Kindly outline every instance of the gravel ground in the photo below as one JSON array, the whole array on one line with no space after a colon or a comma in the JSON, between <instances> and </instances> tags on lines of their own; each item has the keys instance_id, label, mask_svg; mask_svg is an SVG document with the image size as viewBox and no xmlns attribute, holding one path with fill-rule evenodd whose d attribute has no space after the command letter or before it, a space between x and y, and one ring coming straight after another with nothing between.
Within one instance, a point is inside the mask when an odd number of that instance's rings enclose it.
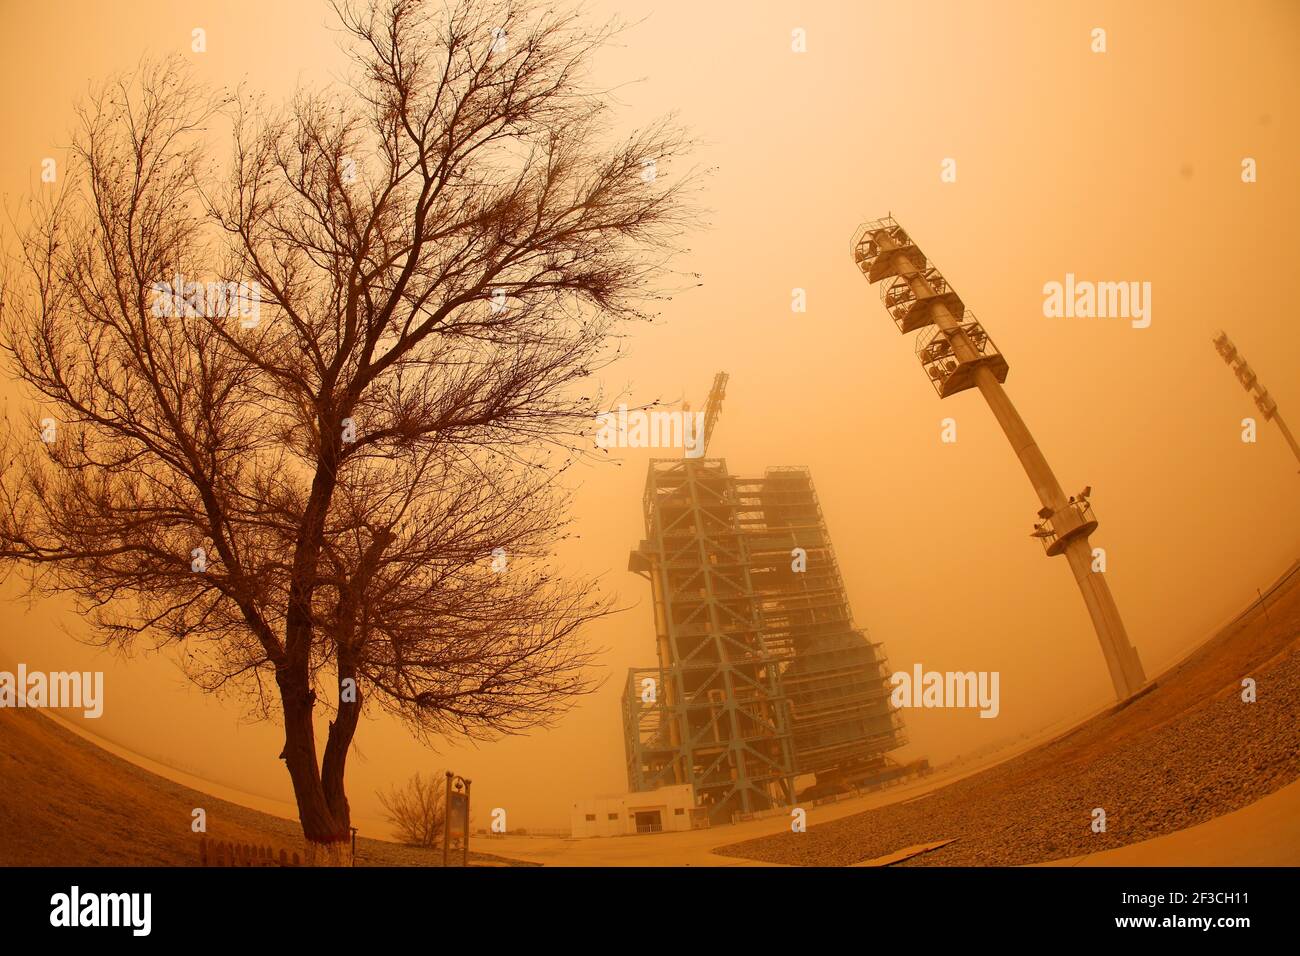
<instances>
[{"instance_id":1,"label":"gravel ground","mask_svg":"<svg viewBox=\"0 0 1300 956\"><path fill-rule=\"evenodd\" d=\"M954 838L953 844L896 865L1020 865L1076 856L1130 844L1198 824L1249 804L1300 777L1300 577L1270 598L1268 619L1258 612L1226 630L1180 666L1161 676L1156 689L1121 710L1101 715L1053 742L925 796L809 828L804 834L787 833L720 847L717 853L785 864L837 866L851 864L922 843ZM1257 680L1258 702L1241 701L1241 679L1248 676ZM1091 832L1092 810L1105 809L1107 832Z\"/></svg>"}]
</instances>

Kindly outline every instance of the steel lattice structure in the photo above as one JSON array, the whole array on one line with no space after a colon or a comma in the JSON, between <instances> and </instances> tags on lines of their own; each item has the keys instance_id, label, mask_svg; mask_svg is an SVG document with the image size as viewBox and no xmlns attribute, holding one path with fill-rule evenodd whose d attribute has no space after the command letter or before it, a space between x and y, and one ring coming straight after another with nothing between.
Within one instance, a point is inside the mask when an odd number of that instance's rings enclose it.
<instances>
[{"instance_id":1,"label":"steel lattice structure","mask_svg":"<svg viewBox=\"0 0 1300 956\"><path fill-rule=\"evenodd\" d=\"M816 773L818 790L855 782L880 771L885 753L905 744L900 717L890 708L887 664L879 647L855 627L809 472L801 468L769 469L761 479L741 479L730 475L722 459L655 460L650 465L644 502L647 537L632 554L628 567L650 579L660 666L630 670L622 699L629 787L638 791L688 782L715 821L794 802L796 777ZM803 548L807 571L792 570L792 551Z\"/></svg>"}]
</instances>

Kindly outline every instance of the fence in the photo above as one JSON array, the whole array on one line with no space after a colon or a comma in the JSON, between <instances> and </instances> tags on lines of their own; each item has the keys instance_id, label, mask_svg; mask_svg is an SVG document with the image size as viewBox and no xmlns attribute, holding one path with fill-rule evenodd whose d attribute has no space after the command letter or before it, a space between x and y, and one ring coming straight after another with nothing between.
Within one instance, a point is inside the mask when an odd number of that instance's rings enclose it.
<instances>
[{"instance_id":1,"label":"fence","mask_svg":"<svg viewBox=\"0 0 1300 956\"><path fill-rule=\"evenodd\" d=\"M547 837L568 839L572 837L572 832L570 828L533 828L518 828L510 830L506 833L494 832L486 828L481 828L475 831L474 839L502 839L508 837Z\"/></svg>"},{"instance_id":2,"label":"fence","mask_svg":"<svg viewBox=\"0 0 1300 956\"><path fill-rule=\"evenodd\" d=\"M298 867L302 865L299 852L293 852L291 857L285 849L279 849L278 854L272 847L233 843L222 841L210 841L206 836L200 838L200 867Z\"/></svg>"}]
</instances>

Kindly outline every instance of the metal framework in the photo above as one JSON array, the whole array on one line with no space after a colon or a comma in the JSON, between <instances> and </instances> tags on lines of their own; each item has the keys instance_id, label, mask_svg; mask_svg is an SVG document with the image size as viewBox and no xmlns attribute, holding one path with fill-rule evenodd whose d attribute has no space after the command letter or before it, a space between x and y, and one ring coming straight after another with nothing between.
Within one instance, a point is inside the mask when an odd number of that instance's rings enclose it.
<instances>
[{"instance_id":1,"label":"metal framework","mask_svg":"<svg viewBox=\"0 0 1300 956\"><path fill-rule=\"evenodd\" d=\"M889 673L881 645L869 641L862 630L854 628L848 599L809 471L799 467L768 468L762 479L736 480L750 555L750 572L759 604L765 642L769 652L782 661L781 684L789 708L797 774L816 773L821 789L835 779L848 779L878 770L883 753L903 745L901 717L889 705ZM796 548L805 553L806 570L794 572L791 559Z\"/></svg>"},{"instance_id":2,"label":"metal framework","mask_svg":"<svg viewBox=\"0 0 1300 956\"><path fill-rule=\"evenodd\" d=\"M645 575L651 582L660 666L630 669L622 699L629 787L636 791L689 782L714 821L794 802L796 777L816 773L818 789L879 773L886 752L905 744L899 716L890 707L887 664L879 647L853 626L847 599L809 473L803 468L773 468L756 480L732 477L721 459L651 461L644 500L647 537L631 555L629 569ZM806 570L794 570L795 549L803 549Z\"/></svg>"},{"instance_id":3,"label":"metal framework","mask_svg":"<svg viewBox=\"0 0 1300 956\"><path fill-rule=\"evenodd\" d=\"M917 356L941 399L976 386L981 391L1019 458L1042 504L1032 535L1042 540L1048 556L1065 554L1096 630L1118 699L1126 700L1147 683L1136 649L1132 646L1103 574L1094 572L1089 536L1098 526L1088 501L1090 488L1068 499L1028 429L1003 389L1009 366L976 319L932 263L892 217L860 225L850 244L854 262L870 283L882 282L881 299L902 333L923 330L917 345Z\"/></svg>"}]
</instances>

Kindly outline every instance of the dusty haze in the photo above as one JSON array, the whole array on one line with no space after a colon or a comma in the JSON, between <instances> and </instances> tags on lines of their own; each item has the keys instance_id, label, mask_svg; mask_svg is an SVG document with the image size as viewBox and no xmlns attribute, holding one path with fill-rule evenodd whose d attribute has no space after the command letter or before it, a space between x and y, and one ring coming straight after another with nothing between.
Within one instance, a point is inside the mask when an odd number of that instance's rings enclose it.
<instances>
[{"instance_id":1,"label":"dusty haze","mask_svg":"<svg viewBox=\"0 0 1300 956\"><path fill-rule=\"evenodd\" d=\"M713 227L689 239L683 267L702 274L703 286L674 297L657 325L637 329L605 382L640 399L703 399L715 370L731 372L730 388L711 450L740 475L787 463L810 466L858 623L884 644L893 669L1000 670L1001 715L989 721L970 711L908 712L909 754L941 762L1097 709L1112 693L1098 644L1063 559L1048 560L1028 534L1038 502L976 390L940 402L877 297L852 264L847 244L858 222L892 212L954 285L1010 361L1009 390L1068 493L1091 484L1113 591L1150 676L1183 655L1268 585L1300 552L1300 476L1277 428L1261 422L1257 445L1240 441L1240 419L1257 411L1209 342L1223 326L1295 425L1300 427L1300 328L1288 305L1300 215L1296 92L1300 87L1300 7L1293 3L1056 3L747 3L743 7L658 0L590 5L594 20L614 13L633 23L592 78L625 105L619 118L631 127L673 110L704 141L698 159L714 169L704 197ZM184 53L212 84L244 80L276 101L343 69L328 9L314 0L101 3L0 1L0 105L7 142L0 156L0 187L10 213L69 137L73 103L91 80L134 66L143 54ZM627 666L655 663L647 585L623 569L642 532L641 497L649 451L624 451L618 464L583 470L576 500L580 537L558 556L566 567L598 574L632 609L591 629L609 680L553 730L469 748L450 740L433 755L387 719L362 722L348 790L362 832L381 831L375 789L444 764L473 779L478 825L491 807L506 807L511 827L565 826L574 798L626 789L618 695ZM93 732L174 768L291 806L278 726L239 724L240 707L201 696L165 656L118 661L76 642L82 623L66 604L6 604L0 628L0 668L106 670L105 713ZM1043 318L1043 284L1070 273L1087 280L1151 282L1152 326L1138 330L1124 320ZM189 53L192 28L206 28L208 53ZM1091 28L1107 29L1108 53L1090 52ZM1258 183L1241 183L1242 158L1258 161ZM940 443L942 418L957 420L958 442ZM940 182L943 159L956 159L957 182ZM794 288L806 289L807 312L791 312ZM791 51L793 29L806 30L807 53ZM0 394L13 407L17 389L5 379Z\"/></svg>"}]
</instances>

